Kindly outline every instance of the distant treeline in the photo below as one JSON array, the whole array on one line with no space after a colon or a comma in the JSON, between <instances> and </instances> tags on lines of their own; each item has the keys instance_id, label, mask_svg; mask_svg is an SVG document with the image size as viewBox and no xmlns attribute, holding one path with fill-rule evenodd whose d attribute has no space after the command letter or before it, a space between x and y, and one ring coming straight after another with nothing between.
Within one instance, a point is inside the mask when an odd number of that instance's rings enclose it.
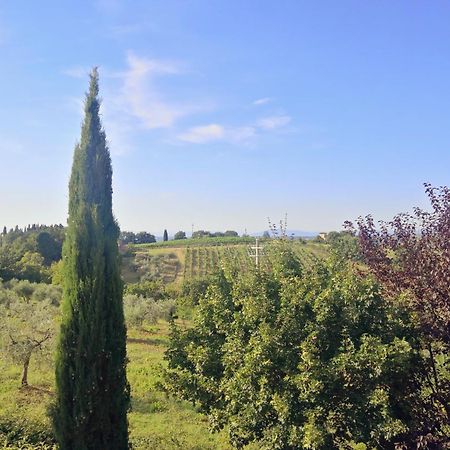
<instances>
[{"instance_id":1,"label":"distant treeline","mask_svg":"<svg viewBox=\"0 0 450 450\"><path fill-rule=\"evenodd\" d=\"M199 231L194 231L192 235L192 238L208 238L213 237L211 238L224 237L239 237L239 235L236 231L230 230L228 230L224 232L213 232L202 230L197 230Z\"/></svg>"},{"instance_id":2,"label":"distant treeline","mask_svg":"<svg viewBox=\"0 0 450 450\"><path fill-rule=\"evenodd\" d=\"M119 244L125 245L130 244L142 244L155 243L157 240L155 235L144 231L136 233L128 231L121 231L119 239ZM228 230L224 232L216 231L218 232L212 232L203 230L193 231L192 237L193 239L206 238L235 237L239 237L239 234L233 230ZM173 235L173 240L178 240L187 239L186 232L184 231L178 231ZM164 230L164 235L163 242L168 240L167 230Z\"/></svg>"},{"instance_id":3,"label":"distant treeline","mask_svg":"<svg viewBox=\"0 0 450 450\"><path fill-rule=\"evenodd\" d=\"M144 231L136 233L128 231L121 231L119 238L119 243L123 245L124 244L143 244L156 242L156 238L153 234Z\"/></svg>"},{"instance_id":4,"label":"distant treeline","mask_svg":"<svg viewBox=\"0 0 450 450\"><path fill-rule=\"evenodd\" d=\"M17 226L9 230L4 227L0 237L0 278L6 281L13 278L20 279L26 279L33 282L50 282L51 274L50 266L61 259L62 245L65 234L65 230L64 226L60 224L54 225L45 225L33 224L27 226L22 229Z\"/></svg>"}]
</instances>

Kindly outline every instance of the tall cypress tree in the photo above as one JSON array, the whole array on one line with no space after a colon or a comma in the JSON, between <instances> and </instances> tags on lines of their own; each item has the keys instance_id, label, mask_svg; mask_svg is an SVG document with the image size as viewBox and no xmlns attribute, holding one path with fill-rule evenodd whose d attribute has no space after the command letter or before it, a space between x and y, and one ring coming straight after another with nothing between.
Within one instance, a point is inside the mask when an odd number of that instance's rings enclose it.
<instances>
[{"instance_id":1,"label":"tall cypress tree","mask_svg":"<svg viewBox=\"0 0 450 450\"><path fill-rule=\"evenodd\" d=\"M163 241L168 241L168 233L166 229L165 228L163 235Z\"/></svg>"},{"instance_id":2,"label":"tall cypress tree","mask_svg":"<svg viewBox=\"0 0 450 450\"><path fill-rule=\"evenodd\" d=\"M112 170L110 156L99 115L98 72L95 68L90 75L90 84L85 103L85 115L81 131L81 140L75 147L73 164L69 187L69 213L67 234L63 250L65 278L61 328L56 360L56 382L57 394L53 410L54 429L61 450L124 450L128 448L127 410L129 405L129 386L126 379L126 329L124 321L122 297L123 287L120 275L118 244L119 229L112 212Z\"/></svg>"}]
</instances>

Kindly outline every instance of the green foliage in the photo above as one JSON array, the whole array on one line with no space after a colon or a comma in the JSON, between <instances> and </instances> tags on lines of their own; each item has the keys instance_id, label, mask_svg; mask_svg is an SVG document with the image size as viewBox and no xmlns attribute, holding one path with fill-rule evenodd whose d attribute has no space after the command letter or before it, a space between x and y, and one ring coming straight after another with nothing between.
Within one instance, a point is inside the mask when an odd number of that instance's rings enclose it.
<instances>
[{"instance_id":1,"label":"green foliage","mask_svg":"<svg viewBox=\"0 0 450 450\"><path fill-rule=\"evenodd\" d=\"M184 280L181 290L181 295L186 299L191 306L195 306L199 303L200 299L204 297L210 284L211 284L212 278L210 277L205 277L201 278L196 278L188 279Z\"/></svg>"},{"instance_id":2,"label":"green foliage","mask_svg":"<svg viewBox=\"0 0 450 450\"><path fill-rule=\"evenodd\" d=\"M129 388L126 378L126 330L124 321L118 247L119 228L112 214L112 172L110 156L99 116L98 75L94 68L85 105L85 116L81 132L81 140L75 149L69 188L69 213L67 235L64 245L64 295L62 307L62 321L56 361L56 399L52 411L55 433L61 450L128 449L128 437L127 412L129 401Z\"/></svg>"},{"instance_id":3,"label":"green foliage","mask_svg":"<svg viewBox=\"0 0 450 450\"><path fill-rule=\"evenodd\" d=\"M39 354L40 360L51 355L53 351L53 344L55 333L56 323L55 319L58 311L56 307L59 303L60 293L58 289L53 286L32 284L27 281L13 281L0 287L0 315L2 319L0 326L0 349L3 356L22 366L22 386L28 386L28 371L31 358L35 354Z\"/></svg>"},{"instance_id":4,"label":"green foliage","mask_svg":"<svg viewBox=\"0 0 450 450\"><path fill-rule=\"evenodd\" d=\"M152 281L147 280L132 284L127 284L125 288L125 293L148 298L158 301L168 297L168 292L167 294L166 288L162 282L158 280Z\"/></svg>"},{"instance_id":5,"label":"green foliage","mask_svg":"<svg viewBox=\"0 0 450 450\"><path fill-rule=\"evenodd\" d=\"M44 258L38 253L26 252L23 256L18 263L19 271L19 275L21 279L28 280L32 282L39 282L41 281L46 282L50 281L49 273L48 270L43 270L44 264Z\"/></svg>"},{"instance_id":6,"label":"green foliage","mask_svg":"<svg viewBox=\"0 0 450 450\"><path fill-rule=\"evenodd\" d=\"M239 235L236 231L232 230L228 230L224 232L213 232L202 230L198 230L193 232L192 237L193 239L212 238L221 238L225 237L232 238L237 238L240 236Z\"/></svg>"},{"instance_id":7,"label":"green foliage","mask_svg":"<svg viewBox=\"0 0 450 450\"><path fill-rule=\"evenodd\" d=\"M64 237L64 228L60 225L49 226L41 225L34 225L22 230L18 228L0 236L0 278L6 281L14 278L19 279L27 279L34 282L48 282L50 279L50 272L48 268L52 262L60 259L61 255L61 248Z\"/></svg>"},{"instance_id":8,"label":"green foliage","mask_svg":"<svg viewBox=\"0 0 450 450\"><path fill-rule=\"evenodd\" d=\"M43 256L45 265L49 265L53 262L58 261L61 259L62 246L61 242L57 241L49 232L43 231L38 234L36 239L37 243L38 252Z\"/></svg>"},{"instance_id":9,"label":"green foliage","mask_svg":"<svg viewBox=\"0 0 450 450\"><path fill-rule=\"evenodd\" d=\"M167 241L168 242L160 241L155 243L138 245L132 246L135 248L141 250L145 248L152 249L150 248L169 247L201 246L214 246L233 245L254 243L254 238L241 236L243 237L208 237L207 239L204 237L194 237L186 239L174 241L175 240Z\"/></svg>"},{"instance_id":10,"label":"green foliage","mask_svg":"<svg viewBox=\"0 0 450 450\"><path fill-rule=\"evenodd\" d=\"M38 422L22 417L12 417L8 418L2 418L0 421L0 448L14 450L56 450L55 440L50 430Z\"/></svg>"},{"instance_id":11,"label":"green foliage","mask_svg":"<svg viewBox=\"0 0 450 450\"><path fill-rule=\"evenodd\" d=\"M174 236L174 240L177 240L186 239L186 233L183 231L180 231L176 232Z\"/></svg>"},{"instance_id":12,"label":"green foliage","mask_svg":"<svg viewBox=\"0 0 450 450\"><path fill-rule=\"evenodd\" d=\"M145 324L149 325L154 324L160 319L168 320L175 314L175 300L171 299L166 299L158 301L153 299L131 294L124 295L124 312L127 326L130 327L142 329L143 325Z\"/></svg>"},{"instance_id":13,"label":"green foliage","mask_svg":"<svg viewBox=\"0 0 450 450\"><path fill-rule=\"evenodd\" d=\"M168 283L175 281L179 273L181 265L176 253L172 252L149 252L137 251L132 256L122 257L124 275L129 274L134 276L143 283L145 282ZM132 279L127 281L135 281Z\"/></svg>"},{"instance_id":14,"label":"green foliage","mask_svg":"<svg viewBox=\"0 0 450 450\"><path fill-rule=\"evenodd\" d=\"M345 262L349 260L356 261L361 261L361 255L357 238L350 233L346 231L339 232L333 231L327 234L326 238L326 242L330 244L331 250L336 259Z\"/></svg>"},{"instance_id":15,"label":"green foliage","mask_svg":"<svg viewBox=\"0 0 450 450\"><path fill-rule=\"evenodd\" d=\"M150 233L144 231L136 233L124 231L121 231L119 237L119 242L121 245L132 244L140 244L153 243L157 241L154 235Z\"/></svg>"},{"instance_id":16,"label":"green foliage","mask_svg":"<svg viewBox=\"0 0 450 450\"><path fill-rule=\"evenodd\" d=\"M384 300L375 284L369 279L361 279L349 266L316 263L309 269L302 268L292 253L282 244L277 254L273 255L272 271L255 270L245 273L222 273L216 277L199 303L194 326L184 331L173 323L170 346L166 354L170 369L165 376L167 390L176 396L193 402L206 414L213 430L227 429L232 446L240 448L255 441L260 449L307 449L326 450L350 448L393 448L395 442L402 442L415 430L414 410L422 376L418 344L407 310Z\"/></svg>"}]
</instances>

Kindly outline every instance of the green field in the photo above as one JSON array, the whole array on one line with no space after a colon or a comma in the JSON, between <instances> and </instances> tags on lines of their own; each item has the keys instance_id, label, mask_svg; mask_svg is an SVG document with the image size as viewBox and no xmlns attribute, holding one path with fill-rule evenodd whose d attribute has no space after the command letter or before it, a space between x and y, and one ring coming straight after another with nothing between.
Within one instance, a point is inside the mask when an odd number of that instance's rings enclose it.
<instances>
[{"instance_id":1,"label":"green field","mask_svg":"<svg viewBox=\"0 0 450 450\"><path fill-rule=\"evenodd\" d=\"M129 414L130 435L134 449L142 450L153 449L207 449L229 449L225 433L213 434L209 433L206 419L190 404L169 397L157 387L161 377L161 370L165 364L163 357L168 338L168 323L162 320L156 325L147 327L142 330L129 330L127 349L129 359L128 372L128 379L131 385L132 397L132 410ZM50 429L50 424L45 412L53 396L53 369L48 362L39 364L36 360L32 360L30 368L30 386L25 389L19 389L21 367L14 365L2 363L0 375L0 428L11 420L15 422L20 431L22 421L25 418L39 428ZM4 441L5 437L0 432L0 448L8 448ZM38 446L28 446L24 445L18 448L41 448Z\"/></svg>"},{"instance_id":2,"label":"green field","mask_svg":"<svg viewBox=\"0 0 450 450\"><path fill-rule=\"evenodd\" d=\"M123 257L123 265L122 274L126 283L133 283L144 280L159 280L166 284L173 283L179 283L184 279L204 277L211 274L219 268L225 261L230 260L243 270L254 262L249 255L249 247L255 243L254 239L244 238L205 238L201 239L189 239L162 243L135 245L130 245ZM290 245L305 266L309 265L317 258L322 258L326 256L328 251L328 245L312 242L291 241ZM270 240L260 243L264 248L261 264L265 268L268 264L268 260L263 254L270 251L270 246L274 244Z\"/></svg>"}]
</instances>

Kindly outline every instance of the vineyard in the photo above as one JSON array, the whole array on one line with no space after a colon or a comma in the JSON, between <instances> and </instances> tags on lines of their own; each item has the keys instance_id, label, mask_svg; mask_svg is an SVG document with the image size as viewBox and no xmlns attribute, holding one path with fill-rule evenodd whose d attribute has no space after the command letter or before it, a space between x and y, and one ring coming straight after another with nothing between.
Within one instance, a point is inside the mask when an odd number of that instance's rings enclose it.
<instances>
[{"instance_id":1,"label":"vineyard","mask_svg":"<svg viewBox=\"0 0 450 450\"><path fill-rule=\"evenodd\" d=\"M130 246L122 259L123 263L123 269L122 274L125 281L131 283L147 280L159 280L166 284L180 282L184 279L201 278L214 273L219 267L227 262L232 262L234 267L238 267L244 272L254 263L254 259L250 257L250 248L254 241L246 239L244 243L225 239L200 239L196 240L170 241L170 245L154 245L156 244ZM328 249L326 245L312 242L292 241L290 244L304 266L309 266L318 258L322 258L327 255ZM263 249L259 264L266 269L269 264L269 255L272 242L267 241L262 244ZM175 247L179 242L183 244L179 247ZM197 245L197 241L201 241L201 245Z\"/></svg>"}]
</instances>

